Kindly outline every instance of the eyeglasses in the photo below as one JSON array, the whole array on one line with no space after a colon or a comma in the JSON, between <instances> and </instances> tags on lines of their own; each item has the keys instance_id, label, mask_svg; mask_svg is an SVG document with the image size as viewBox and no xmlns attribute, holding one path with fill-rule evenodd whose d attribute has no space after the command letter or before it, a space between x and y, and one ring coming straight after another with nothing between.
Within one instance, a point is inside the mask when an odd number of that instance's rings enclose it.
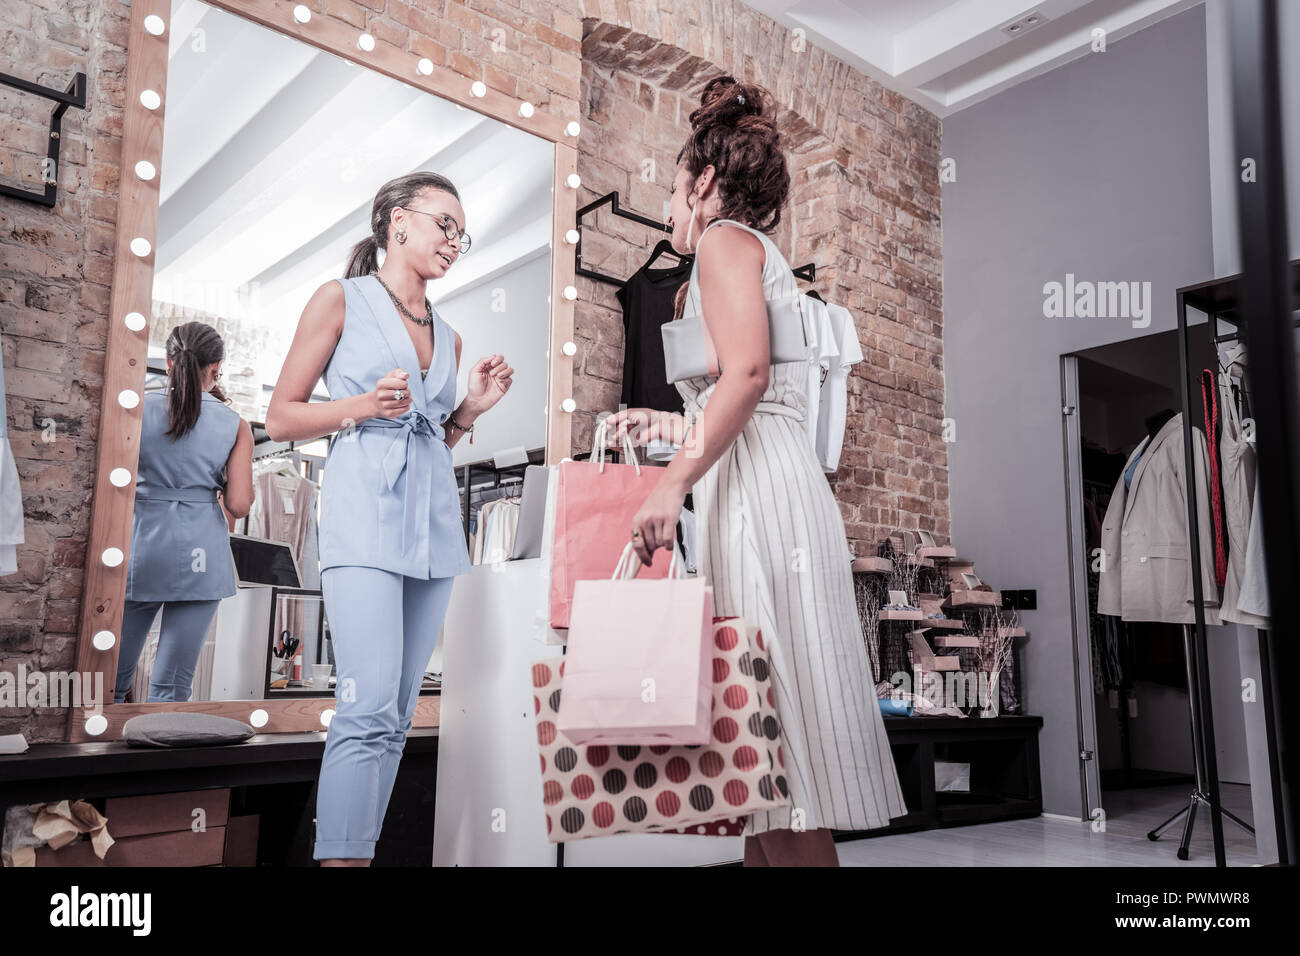
<instances>
[{"instance_id":1,"label":"eyeglasses","mask_svg":"<svg viewBox=\"0 0 1300 956\"><path fill-rule=\"evenodd\" d=\"M448 240L459 240L459 252L463 254L469 251L471 244L471 237L466 233L459 230L459 226L453 218L444 214L433 213L406 207L398 207L410 212L414 212L430 216L436 219L442 218L441 224L445 235Z\"/></svg>"}]
</instances>

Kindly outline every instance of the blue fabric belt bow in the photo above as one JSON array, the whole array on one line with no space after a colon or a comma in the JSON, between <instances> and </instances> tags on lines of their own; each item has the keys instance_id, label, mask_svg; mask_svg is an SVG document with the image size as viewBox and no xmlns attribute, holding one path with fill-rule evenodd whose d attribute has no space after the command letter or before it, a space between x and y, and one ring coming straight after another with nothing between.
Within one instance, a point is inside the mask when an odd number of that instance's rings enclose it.
<instances>
[{"instance_id":1,"label":"blue fabric belt bow","mask_svg":"<svg viewBox=\"0 0 1300 956\"><path fill-rule=\"evenodd\" d=\"M196 487L186 488L151 487L137 485L135 494L138 499L149 500L208 502L217 502L217 489Z\"/></svg>"},{"instance_id":2,"label":"blue fabric belt bow","mask_svg":"<svg viewBox=\"0 0 1300 956\"><path fill-rule=\"evenodd\" d=\"M427 547L430 522L430 505L434 467L435 441L443 440L444 428L419 410L413 408L399 419L376 417L358 423L357 427L402 428L406 434L396 436L382 458L381 469L388 490L392 491L411 461L412 455L416 456L413 469L407 476L405 487L400 544L402 554L406 555L408 528L413 528L419 540L423 540Z\"/></svg>"}]
</instances>

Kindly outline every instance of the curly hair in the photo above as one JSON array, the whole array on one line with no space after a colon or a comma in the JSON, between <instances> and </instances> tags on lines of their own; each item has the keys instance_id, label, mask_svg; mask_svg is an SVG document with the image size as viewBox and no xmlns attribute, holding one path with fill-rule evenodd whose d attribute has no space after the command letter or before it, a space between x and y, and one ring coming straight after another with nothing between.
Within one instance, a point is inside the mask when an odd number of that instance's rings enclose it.
<instances>
[{"instance_id":1,"label":"curly hair","mask_svg":"<svg viewBox=\"0 0 1300 956\"><path fill-rule=\"evenodd\" d=\"M719 217L740 220L763 232L770 232L778 225L790 190L790 176L779 131L772 117L773 109L771 93L759 86L740 82L730 76L720 76L710 81L703 90L699 107L688 115L693 130L676 158L694 178L709 164L715 167L720 201Z\"/></svg>"}]
</instances>

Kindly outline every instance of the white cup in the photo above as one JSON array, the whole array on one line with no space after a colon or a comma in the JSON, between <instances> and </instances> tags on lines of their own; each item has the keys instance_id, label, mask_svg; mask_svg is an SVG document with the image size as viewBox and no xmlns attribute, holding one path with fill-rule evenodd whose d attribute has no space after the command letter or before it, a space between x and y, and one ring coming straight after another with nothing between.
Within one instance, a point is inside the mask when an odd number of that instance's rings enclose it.
<instances>
[{"instance_id":1,"label":"white cup","mask_svg":"<svg viewBox=\"0 0 1300 956\"><path fill-rule=\"evenodd\" d=\"M312 664L312 683L313 687L322 688L327 688L329 684L329 679L332 673L333 665L329 664Z\"/></svg>"}]
</instances>

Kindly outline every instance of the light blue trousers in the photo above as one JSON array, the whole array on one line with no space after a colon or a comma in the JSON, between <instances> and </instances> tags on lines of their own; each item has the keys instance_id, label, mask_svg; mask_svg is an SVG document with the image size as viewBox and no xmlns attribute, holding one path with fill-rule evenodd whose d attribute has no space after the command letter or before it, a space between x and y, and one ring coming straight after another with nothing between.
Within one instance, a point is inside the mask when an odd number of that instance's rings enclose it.
<instances>
[{"instance_id":1,"label":"light blue trousers","mask_svg":"<svg viewBox=\"0 0 1300 956\"><path fill-rule=\"evenodd\" d=\"M335 714L329 726L318 786L314 859L372 859L414 714L424 672L436 646L449 603L454 576L422 580L387 571L359 566L337 566L322 570L321 584L334 654L337 678Z\"/></svg>"},{"instance_id":2,"label":"light blue trousers","mask_svg":"<svg viewBox=\"0 0 1300 956\"><path fill-rule=\"evenodd\" d=\"M144 644L157 613L162 608L162 618L157 656L151 674L147 701L190 701L195 666L220 600L145 602L126 600L124 604L121 642L114 697L114 703L122 703L131 685Z\"/></svg>"}]
</instances>

